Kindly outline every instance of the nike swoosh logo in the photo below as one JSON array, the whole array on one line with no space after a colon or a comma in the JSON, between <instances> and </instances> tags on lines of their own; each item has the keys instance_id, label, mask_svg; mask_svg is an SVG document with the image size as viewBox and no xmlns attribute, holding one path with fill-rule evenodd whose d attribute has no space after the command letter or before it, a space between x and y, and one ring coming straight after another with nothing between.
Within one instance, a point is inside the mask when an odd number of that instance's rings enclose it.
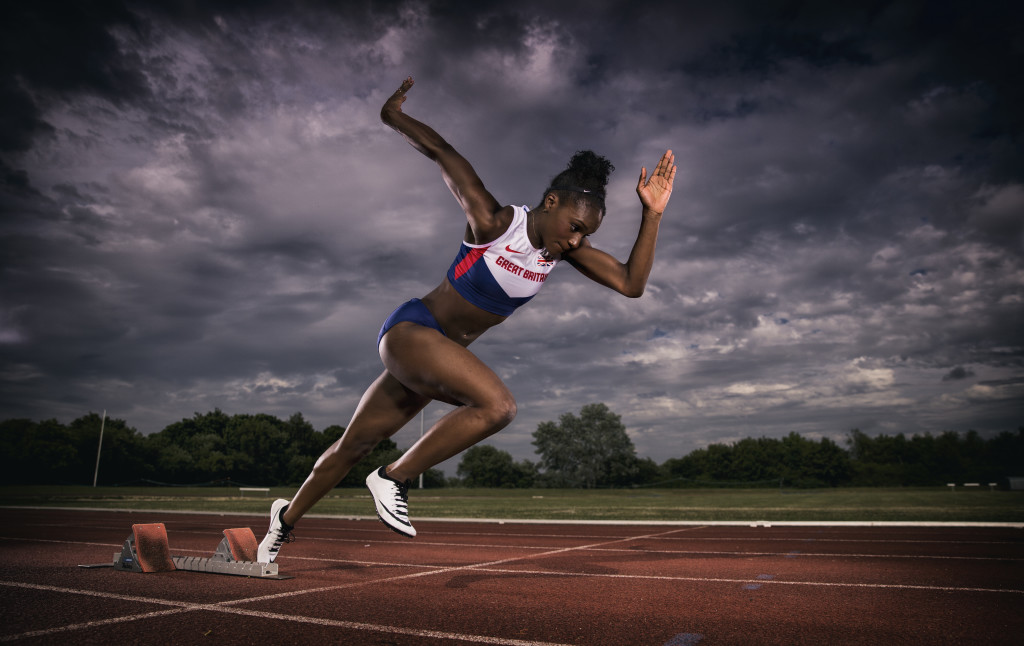
<instances>
[{"instance_id":1,"label":"nike swoosh logo","mask_svg":"<svg viewBox=\"0 0 1024 646\"><path fill-rule=\"evenodd\" d=\"M506 245L506 251L507 251L514 254L521 254L526 253L512 249L509 245Z\"/></svg>"}]
</instances>

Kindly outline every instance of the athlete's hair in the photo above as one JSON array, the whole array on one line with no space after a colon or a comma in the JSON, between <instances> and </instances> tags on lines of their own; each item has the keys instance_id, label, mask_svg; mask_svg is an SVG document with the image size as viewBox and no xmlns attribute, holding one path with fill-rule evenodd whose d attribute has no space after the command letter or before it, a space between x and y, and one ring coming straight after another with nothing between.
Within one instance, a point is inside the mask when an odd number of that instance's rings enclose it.
<instances>
[{"instance_id":1,"label":"athlete's hair","mask_svg":"<svg viewBox=\"0 0 1024 646\"><path fill-rule=\"evenodd\" d=\"M561 200L570 200L583 207L596 207L603 218L605 211L606 188L610 173L615 169L610 161L589 150L575 152L566 169L552 179L544 194L553 193Z\"/></svg>"}]
</instances>

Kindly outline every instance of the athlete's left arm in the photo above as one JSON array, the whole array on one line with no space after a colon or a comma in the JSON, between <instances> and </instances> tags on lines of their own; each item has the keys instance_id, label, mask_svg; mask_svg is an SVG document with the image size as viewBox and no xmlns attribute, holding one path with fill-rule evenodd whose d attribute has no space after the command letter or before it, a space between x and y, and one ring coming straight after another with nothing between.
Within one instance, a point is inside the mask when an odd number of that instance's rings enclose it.
<instances>
[{"instance_id":1,"label":"athlete's left arm","mask_svg":"<svg viewBox=\"0 0 1024 646\"><path fill-rule=\"evenodd\" d=\"M648 180L646 167L642 168L637 191L643 207L641 223L637 238L627 261L623 264L609 254L593 247L585 237L579 247L564 255L565 259L585 276L626 296L636 298L643 294L652 268L660 221L671 196L676 170L673 153L670 149L661 158L653 174Z\"/></svg>"}]
</instances>

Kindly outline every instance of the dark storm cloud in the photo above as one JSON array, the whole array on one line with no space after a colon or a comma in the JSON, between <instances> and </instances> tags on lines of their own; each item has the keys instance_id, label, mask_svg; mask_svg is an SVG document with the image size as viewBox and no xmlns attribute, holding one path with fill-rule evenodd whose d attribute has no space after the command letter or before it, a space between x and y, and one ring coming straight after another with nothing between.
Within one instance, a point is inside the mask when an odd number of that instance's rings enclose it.
<instances>
[{"instance_id":1,"label":"dark storm cloud","mask_svg":"<svg viewBox=\"0 0 1024 646\"><path fill-rule=\"evenodd\" d=\"M4 122L0 134L0 151L23 151L28 149L34 136L51 132L51 127L40 116L42 107L62 94L73 92L87 92L101 96L116 104L143 98L148 94L139 59L130 53L123 52L107 29L115 24L130 29L139 29L137 18L120 2L44 2L34 3L5 3L0 12L0 38L2 42L0 100L4 106Z\"/></svg>"},{"instance_id":2,"label":"dark storm cloud","mask_svg":"<svg viewBox=\"0 0 1024 646\"><path fill-rule=\"evenodd\" d=\"M319 427L347 421L363 388L381 368L372 339L392 307L437 285L465 227L435 168L377 120L380 105L407 74L418 80L405 107L451 140L501 201L532 204L575 149L592 148L615 162L606 220L592 241L620 258L627 257L637 226L636 176L669 146L681 165L647 294L638 301L622 299L561 266L536 300L472 347L517 393L520 418L492 441L521 458L530 457L529 435L539 422L599 400L623 416L641 453L660 460L711 442L796 431L839 438L852 427L873 431L1003 430L1020 425L1024 291L1024 170L1021 153L1021 11L1009 3L880 2L854 6L799 3L457 2L120 2L7 4L2 11L0 165L0 334L1 415L70 418L106 407L148 433L195 411L305 413Z\"/></svg>"},{"instance_id":3,"label":"dark storm cloud","mask_svg":"<svg viewBox=\"0 0 1024 646\"><path fill-rule=\"evenodd\" d=\"M973 372L964 368L961 366L956 366L948 373L942 377L942 381L960 380L975 376Z\"/></svg>"}]
</instances>

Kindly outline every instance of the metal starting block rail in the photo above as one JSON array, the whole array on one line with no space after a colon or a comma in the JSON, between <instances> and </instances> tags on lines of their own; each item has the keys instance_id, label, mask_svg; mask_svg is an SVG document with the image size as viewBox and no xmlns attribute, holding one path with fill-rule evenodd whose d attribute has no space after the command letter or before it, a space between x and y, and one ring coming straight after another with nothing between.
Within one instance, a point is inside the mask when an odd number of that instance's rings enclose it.
<instances>
[{"instance_id":1,"label":"metal starting block rail","mask_svg":"<svg viewBox=\"0 0 1024 646\"><path fill-rule=\"evenodd\" d=\"M171 556L166 530L164 523L134 524L120 552L114 554L112 563L85 565L79 565L84 568L112 567L116 570L138 572L163 572L179 570L273 579L289 579L294 577L279 574L278 564L257 562L258 544L251 528L224 529L224 537L211 557Z\"/></svg>"}]
</instances>

